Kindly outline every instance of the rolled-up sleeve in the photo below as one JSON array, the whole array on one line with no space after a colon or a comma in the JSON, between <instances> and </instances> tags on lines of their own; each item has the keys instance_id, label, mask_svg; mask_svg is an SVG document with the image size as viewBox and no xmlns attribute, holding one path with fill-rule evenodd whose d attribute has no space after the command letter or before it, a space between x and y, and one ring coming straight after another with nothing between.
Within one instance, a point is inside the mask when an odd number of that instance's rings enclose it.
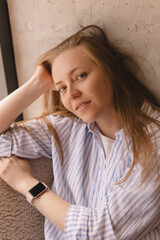
<instances>
[{"instance_id":1,"label":"rolled-up sleeve","mask_svg":"<svg viewBox=\"0 0 160 240\"><path fill-rule=\"evenodd\" d=\"M34 119L21 124L19 123L18 125L13 123L8 130L1 134L0 137L0 157L8 157L12 155L15 155L20 157L31 158L38 158L43 156L48 158L52 158L52 137L46 125L45 124L42 119Z\"/></svg>"},{"instance_id":2,"label":"rolled-up sleeve","mask_svg":"<svg viewBox=\"0 0 160 240\"><path fill-rule=\"evenodd\" d=\"M120 185L116 185L111 193L107 197L103 199L99 206L97 208L93 209L80 206L72 205L69 209L66 219L65 231L66 233L67 239L77 240L79 239L98 240L109 239L107 240L123 239L127 240L132 239L141 239L149 233L154 229L156 235L156 229L160 223L159 217L160 215L160 194L159 183L153 181L153 178L151 178L140 187L132 187L135 179L129 182L127 181L129 185L125 184ZM150 238L153 239L159 239L157 238Z\"/></svg>"}]
</instances>

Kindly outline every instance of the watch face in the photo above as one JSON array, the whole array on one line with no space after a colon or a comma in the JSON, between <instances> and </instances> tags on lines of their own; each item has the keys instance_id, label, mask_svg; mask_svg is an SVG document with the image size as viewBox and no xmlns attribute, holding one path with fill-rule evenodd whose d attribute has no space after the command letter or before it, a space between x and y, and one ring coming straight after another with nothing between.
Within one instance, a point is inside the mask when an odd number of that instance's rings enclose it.
<instances>
[{"instance_id":1,"label":"watch face","mask_svg":"<svg viewBox=\"0 0 160 240\"><path fill-rule=\"evenodd\" d=\"M32 194L33 197L35 197L45 190L46 188L46 187L43 183L39 182L38 184L28 191Z\"/></svg>"}]
</instances>

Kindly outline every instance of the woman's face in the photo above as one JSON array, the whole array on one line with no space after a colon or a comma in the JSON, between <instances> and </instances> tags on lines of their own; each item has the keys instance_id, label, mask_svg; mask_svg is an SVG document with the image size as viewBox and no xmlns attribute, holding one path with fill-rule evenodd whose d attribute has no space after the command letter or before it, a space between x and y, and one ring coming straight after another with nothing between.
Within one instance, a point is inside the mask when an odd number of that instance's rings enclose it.
<instances>
[{"instance_id":1,"label":"woman's face","mask_svg":"<svg viewBox=\"0 0 160 240\"><path fill-rule=\"evenodd\" d=\"M111 94L107 86L105 78L103 73L98 67L94 61L81 49L77 47L73 47L65 51L56 57L52 66L52 74L56 90L59 91L63 105L72 113L86 122L90 122L97 121L102 118L108 113L111 106Z\"/></svg>"}]
</instances>

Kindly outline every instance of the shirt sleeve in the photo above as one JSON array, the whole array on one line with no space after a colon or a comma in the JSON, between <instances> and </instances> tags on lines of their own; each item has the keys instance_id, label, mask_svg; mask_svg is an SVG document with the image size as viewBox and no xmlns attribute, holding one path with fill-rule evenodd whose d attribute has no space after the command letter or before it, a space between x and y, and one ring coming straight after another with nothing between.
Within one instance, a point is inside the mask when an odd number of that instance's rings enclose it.
<instances>
[{"instance_id":1,"label":"shirt sleeve","mask_svg":"<svg viewBox=\"0 0 160 240\"><path fill-rule=\"evenodd\" d=\"M15 155L19 157L32 158L38 158L43 156L48 158L52 158L52 137L46 125L42 119L35 119L33 120L27 121L24 123L17 124L13 123L8 130L1 134L0 137L0 157L8 157L12 155Z\"/></svg>"},{"instance_id":2,"label":"shirt sleeve","mask_svg":"<svg viewBox=\"0 0 160 240\"><path fill-rule=\"evenodd\" d=\"M67 236L67 239L78 240L78 239L97 240L107 239L108 240L123 239L127 240L132 239L142 239L146 234L150 232L157 227L160 222L159 216L160 214L160 188L159 184L153 180L154 176L146 181L143 185L138 187L134 185L135 178L132 176L137 172L133 172L130 179L129 179L123 184L119 185L115 185L113 191L106 197L102 200L98 207L94 209L88 208L81 206L71 205L68 211L67 218L66 216L65 232Z\"/></svg>"}]
</instances>

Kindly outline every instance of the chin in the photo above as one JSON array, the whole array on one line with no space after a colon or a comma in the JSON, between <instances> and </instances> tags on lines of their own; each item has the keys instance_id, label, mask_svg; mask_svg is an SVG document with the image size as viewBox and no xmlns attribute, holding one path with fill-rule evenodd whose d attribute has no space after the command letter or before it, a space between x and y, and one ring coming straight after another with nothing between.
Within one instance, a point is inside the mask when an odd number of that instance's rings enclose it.
<instances>
[{"instance_id":1,"label":"chin","mask_svg":"<svg viewBox=\"0 0 160 240\"><path fill-rule=\"evenodd\" d=\"M91 123L95 121L95 118L88 117L90 118L84 117L79 117L80 119L86 123Z\"/></svg>"},{"instance_id":2,"label":"chin","mask_svg":"<svg viewBox=\"0 0 160 240\"><path fill-rule=\"evenodd\" d=\"M80 114L77 114L75 115L83 121L87 123L95 122L99 115L99 114L98 110L97 112L93 111L95 112L91 111L93 112L87 112L87 111Z\"/></svg>"}]
</instances>

